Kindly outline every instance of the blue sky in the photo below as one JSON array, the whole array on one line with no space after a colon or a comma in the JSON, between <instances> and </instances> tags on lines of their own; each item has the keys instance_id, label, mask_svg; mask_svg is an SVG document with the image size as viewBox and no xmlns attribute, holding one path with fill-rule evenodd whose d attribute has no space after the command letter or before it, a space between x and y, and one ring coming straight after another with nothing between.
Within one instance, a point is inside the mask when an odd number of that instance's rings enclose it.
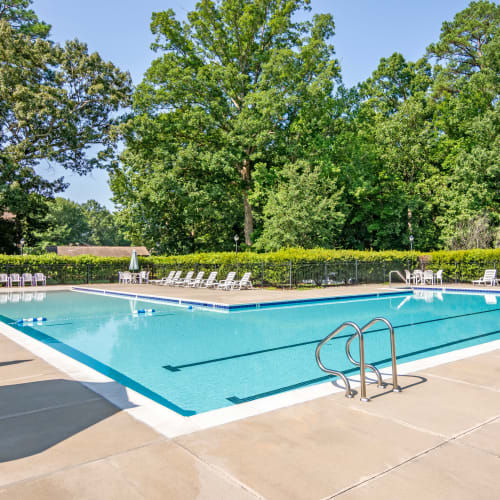
<instances>
[{"instance_id":1,"label":"blue sky","mask_svg":"<svg viewBox=\"0 0 500 500\"><path fill-rule=\"evenodd\" d=\"M345 84L351 86L367 78L377 66L381 57L386 57L397 51L410 60L416 60L424 54L426 46L438 39L442 22L453 18L455 14L466 7L469 2L462 0L311 0L312 14L327 12L333 14L336 25L336 34L333 40L340 63ZM87 43L90 51L97 51L105 59L130 72L135 84L139 83L155 55L149 48L152 39L149 28L151 13L172 8L180 19L185 18L187 12L195 7L195 0L34 0L33 8L41 19L52 25L52 39L62 43L66 40L76 38ZM64 175L71 187L62 195L81 203L92 198L113 209L107 174L101 170L84 177L72 174L55 165L44 163L39 166L39 172L49 178L53 178Z\"/></svg>"}]
</instances>

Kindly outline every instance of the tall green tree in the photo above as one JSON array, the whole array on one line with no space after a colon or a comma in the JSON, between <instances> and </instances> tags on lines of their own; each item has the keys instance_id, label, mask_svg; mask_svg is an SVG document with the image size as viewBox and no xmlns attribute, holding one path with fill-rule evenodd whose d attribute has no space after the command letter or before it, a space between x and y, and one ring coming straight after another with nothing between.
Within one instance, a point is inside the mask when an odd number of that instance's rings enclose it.
<instances>
[{"instance_id":1,"label":"tall green tree","mask_svg":"<svg viewBox=\"0 0 500 500\"><path fill-rule=\"evenodd\" d=\"M31 0L5 0L0 3L0 214L7 210L16 214L16 224L11 229L22 233L31 245L35 229L42 229L31 215L36 207L42 218L46 210L45 201L66 187L62 179L50 182L40 177L34 169L41 160L58 162L64 167L80 174L84 174L97 167L105 166L113 154L114 146L110 131L116 120L113 116L122 107L129 103L131 81L129 76L110 63L103 61L97 53L89 54L86 45L76 40L67 42L63 48L48 39L50 27L39 20L34 12L28 8ZM101 147L99 155L87 155L91 146Z\"/></svg>"},{"instance_id":2,"label":"tall green tree","mask_svg":"<svg viewBox=\"0 0 500 500\"><path fill-rule=\"evenodd\" d=\"M309 0L201 0L183 23L176 20L172 10L153 14L152 29L157 38L152 48L161 54L152 64L134 95L134 116L123 128L127 149L113 175L111 184L117 201L130 218L140 221L137 230L150 234L174 251L181 250L172 246L172 240L183 242L181 247L203 248L204 239L218 249L217 237L230 243L235 230L243 229L245 244L252 245L256 216L265 203L261 195L271 189L281 166L304 155L304 145L312 130L321 130L325 110L331 106L332 90L340 71L330 40L335 30L331 15L317 15L309 22L297 22L293 19L299 11L309 9ZM155 194L159 189L163 195L159 200ZM215 236L208 236L212 225Z\"/></svg>"}]
</instances>

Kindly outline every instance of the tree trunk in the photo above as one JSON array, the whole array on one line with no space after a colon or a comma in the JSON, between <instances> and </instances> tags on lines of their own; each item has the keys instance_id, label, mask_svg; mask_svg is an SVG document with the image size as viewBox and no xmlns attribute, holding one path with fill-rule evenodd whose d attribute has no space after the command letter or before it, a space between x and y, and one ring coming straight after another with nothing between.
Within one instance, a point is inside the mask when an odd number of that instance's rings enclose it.
<instances>
[{"instance_id":1,"label":"tree trunk","mask_svg":"<svg viewBox=\"0 0 500 500\"><path fill-rule=\"evenodd\" d=\"M245 241L246 245L252 245L251 235L254 229L253 225L253 221L252 208L248 200L247 190L243 191L244 211L244 231Z\"/></svg>"}]
</instances>

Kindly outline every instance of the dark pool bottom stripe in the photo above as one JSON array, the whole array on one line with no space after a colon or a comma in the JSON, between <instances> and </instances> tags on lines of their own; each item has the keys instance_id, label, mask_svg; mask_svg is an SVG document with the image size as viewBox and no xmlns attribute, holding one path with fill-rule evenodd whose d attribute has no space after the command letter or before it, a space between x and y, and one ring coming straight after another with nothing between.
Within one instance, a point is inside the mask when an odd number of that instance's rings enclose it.
<instances>
[{"instance_id":1,"label":"dark pool bottom stripe","mask_svg":"<svg viewBox=\"0 0 500 500\"><path fill-rule=\"evenodd\" d=\"M225 398L229 401L235 404L239 404L274 395L289 391L295 389L315 384L327 380L337 378L331 374L327 376L319 377L288 386L283 387L262 393L256 394L242 398L236 396L232 396ZM402 359L432 351L445 347L462 343L472 340L483 338L500 333L500 329L494 331L463 339L442 344L441 345L419 350L399 356L397 356L398 362ZM366 361L377 366L381 366L391 362L391 358L386 358L386 359L375 362L368 360ZM346 375L359 372L357 367L341 372Z\"/></svg>"},{"instance_id":2,"label":"dark pool bottom stripe","mask_svg":"<svg viewBox=\"0 0 500 500\"><path fill-rule=\"evenodd\" d=\"M316 339L308 341L270 348L217 358L180 365L165 365L162 367L171 372L179 372L181 369L194 367L251 356L277 351L299 347L307 345L319 343L322 339ZM438 318L400 325L394 326L394 329L403 328L423 324L453 319L492 312L496 311L500 311L500 307L488 310ZM386 330L386 328L380 328L365 332L365 335ZM347 335L340 335L335 337L332 341L350 337L354 332Z\"/></svg>"}]
</instances>

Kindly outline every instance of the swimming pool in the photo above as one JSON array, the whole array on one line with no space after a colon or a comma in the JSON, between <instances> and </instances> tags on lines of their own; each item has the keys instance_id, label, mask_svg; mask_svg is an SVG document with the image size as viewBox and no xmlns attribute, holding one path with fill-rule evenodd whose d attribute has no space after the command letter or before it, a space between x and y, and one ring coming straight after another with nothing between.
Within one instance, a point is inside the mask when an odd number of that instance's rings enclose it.
<instances>
[{"instance_id":1,"label":"swimming pool","mask_svg":"<svg viewBox=\"0 0 500 500\"><path fill-rule=\"evenodd\" d=\"M342 322L350 319L362 325L377 315L387 317L395 327L398 362L410 361L500 339L500 296L492 294L466 294L434 292L430 291L376 296L356 297L299 304L239 309L228 313L206 308L188 308L157 302L64 291L44 294L15 293L0 302L0 321L68 355L184 416L189 416L324 382L332 378L319 369L315 361L316 344ZM376 326L365 337L366 361L381 367L390 365L390 349L387 333ZM325 365L349 374L357 373L345 356L345 340L352 333L346 329L322 350L322 359ZM15 323L19 318L46 317L48 321L23 325ZM134 310L155 308L152 314L133 314Z\"/></svg>"}]
</instances>

